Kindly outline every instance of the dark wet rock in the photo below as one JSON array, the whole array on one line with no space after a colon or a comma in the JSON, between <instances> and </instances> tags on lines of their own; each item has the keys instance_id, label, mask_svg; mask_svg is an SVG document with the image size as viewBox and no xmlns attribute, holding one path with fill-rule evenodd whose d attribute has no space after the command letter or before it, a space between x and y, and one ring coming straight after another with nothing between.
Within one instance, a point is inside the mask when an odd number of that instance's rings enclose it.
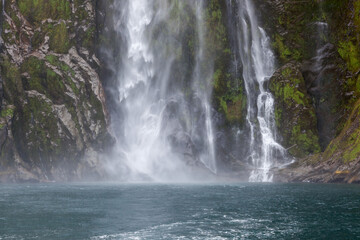
<instances>
[{"instance_id":1,"label":"dark wet rock","mask_svg":"<svg viewBox=\"0 0 360 240\"><path fill-rule=\"evenodd\" d=\"M288 149L289 153L295 157L300 158L320 151L317 133L317 121L314 108L311 99L307 93L306 86L298 65L292 63L288 63L276 71L270 80L269 87L275 98L275 114L276 126L281 137L280 142L284 147Z\"/></svg>"}]
</instances>

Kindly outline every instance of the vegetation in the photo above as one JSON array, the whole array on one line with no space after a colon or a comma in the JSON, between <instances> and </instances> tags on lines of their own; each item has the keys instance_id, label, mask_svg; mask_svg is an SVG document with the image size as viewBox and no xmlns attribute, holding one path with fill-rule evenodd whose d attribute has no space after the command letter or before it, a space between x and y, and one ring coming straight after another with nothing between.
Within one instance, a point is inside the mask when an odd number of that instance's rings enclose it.
<instances>
[{"instance_id":1,"label":"vegetation","mask_svg":"<svg viewBox=\"0 0 360 240\"><path fill-rule=\"evenodd\" d=\"M67 20L71 18L71 12L70 1L66 0L17 0L17 1L21 14L31 22L35 24L40 25L42 20L49 19L59 20L60 19Z\"/></svg>"},{"instance_id":2,"label":"vegetation","mask_svg":"<svg viewBox=\"0 0 360 240\"><path fill-rule=\"evenodd\" d=\"M297 65L291 64L287 64L278 70L271 79L269 87L275 98L275 119L278 130L283 138L282 143L284 146L290 148L289 153L296 157L304 157L310 154L318 153L320 151L319 140L317 134L316 115L310 98L307 94L304 80L299 70Z\"/></svg>"}]
</instances>

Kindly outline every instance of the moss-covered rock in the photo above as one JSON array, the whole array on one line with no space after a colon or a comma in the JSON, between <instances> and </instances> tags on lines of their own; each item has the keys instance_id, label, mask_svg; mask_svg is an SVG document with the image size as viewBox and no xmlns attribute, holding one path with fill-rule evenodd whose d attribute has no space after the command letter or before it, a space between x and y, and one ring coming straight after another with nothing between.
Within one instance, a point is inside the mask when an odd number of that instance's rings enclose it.
<instances>
[{"instance_id":1,"label":"moss-covered rock","mask_svg":"<svg viewBox=\"0 0 360 240\"><path fill-rule=\"evenodd\" d=\"M70 7L71 2L68 0L16 0L21 13L28 21L36 25L40 25L42 20L49 19L59 20L60 19L66 20L71 18L71 5Z\"/></svg>"},{"instance_id":2,"label":"moss-covered rock","mask_svg":"<svg viewBox=\"0 0 360 240\"><path fill-rule=\"evenodd\" d=\"M70 44L68 31L67 26L64 22L61 22L61 23L57 25L51 30L50 35L50 39L49 44L50 50L52 50L57 53L67 53L71 45Z\"/></svg>"},{"instance_id":3,"label":"moss-covered rock","mask_svg":"<svg viewBox=\"0 0 360 240\"><path fill-rule=\"evenodd\" d=\"M51 168L59 162L65 156L69 157L67 153L77 154L75 145L74 143L70 144L65 142L72 140L62 137L59 127L60 122L53 108L53 103L42 95L37 93L36 91L29 91L26 103L19 108L15 113L15 118L13 131L16 145L22 158L29 163L43 168L44 173L51 179L54 179L51 175ZM68 167L75 167L73 165ZM74 155L72 158L76 158Z\"/></svg>"},{"instance_id":4,"label":"moss-covered rock","mask_svg":"<svg viewBox=\"0 0 360 240\"><path fill-rule=\"evenodd\" d=\"M360 183L359 167L360 159L360 101L357 101L353 110L341 133L331 142L324 152L306 158L294 164L288 169L281 170L278 175L281 177L282 176L291 181L322 182L349 183Z\"/></svg>"},{"instance_id":5,"label":"moss-covered rock","mask_svg":"<svg viewBox=\"0 0 360 240\"><path fill-rule=\"evenodd\" d=\"M337 67L344 73L338 77L337 81L341 82L341 91L346 93L347 97L344 97L341 102L342 108L347 108L348 110L345 115L343 123L344 123L351 112L352 106L360 96L357 82L360 69L360 26L359 22L360 10L360 5L358 1L354 0L347 0L341 1L327 0L322 3L325 18L329 24L331 41L336 47L339 57L344 62L336 63Z\"/></svg>"},{"instance_id":6,"label":"moss-covered rock","mask_svg":"<svg viewBox=\"0 0 360 240\"><path fill-rule=\"evenodd\" d=\"M206 47L209 58L214 59L214 73L212 78L213 92L213 104L218 111L224 115L227 127L231 127L232 125L243 126L246 118L246 107L247 99L243 81L232 69L233 64L232 61L232 51L229 36L230 29L227 23L227 7L225 1L212 0L207 3L204 20L206 25L207 32L205 38Z\"/></svg>"},{"instance_id":7,"label":"moss-covered rock","mask_svg":"<svg viewBox=\"0 0 360 240\"><path fill-rule=\"evenodd\" d=\"M263 3L262 7L271 10L267 14L269 20L266 26L273 40L273 47L281 67L290 61L298 63L306 85L304 93L312 98L318 124L319 140L323 151L329 143L341 130L351 112L352 104L358 99L357 82L359 68L358 64L359 50L357 19L356 9L358 5L357 1L350 0L338 1L331 0L317 1L312 0L293 2L281 0ZM295 98L299 98L297 93L288 88L283 90Z\"/></svg>"},{"instance_id":8,"label":"moss-covered rock","mask_svg":"<svg viewBox=\"0 0 360 240\"><path fill-rule=\"evenodd\" d=\"M314 32L316 32L316 28L313 23L317 21L321 21L322 17L319 11L320 8L319 1L310 0L300 1L294 1L277 0L265 2L263 7L265 8L264 13L267 17L268 20L265 25L269 32L273 42L272 46L278 59L281 64L284 64L290 61L294 60L299 62L303 60L311 57L316 47L316 42L314 38Z\"/></svg>"},{"instance_id":9,"label":"moss-covered rock","mask_svg":"<svg viewBox=\"0 0 360 240\"><path fill-rule=\"evenodd\" d=\"M336 138L331 142L322 156L323 159L328 160L328 159L337 160L346 163L353 161L360 160L360 99L356 104L350 116L343 129L337 138Z\"/></svg>"},{"instance_id":10,"label":"moss-covered rock","mask_svg":"<svg viewBox=\"0 0 360 240\"><path fill-rule=\"evenodd\" d=\"M23 87L21 79L20 72L16 64L11 63L8 57L4 55L2 55L0 60L2 77L3 83L4 94L4 98L10 103L18 102L22 100L21 99L24 93L23 92Z\"/></svg>"},{"instance_id":11,"label":"moss-covered rock","mask_svg":"<svg viewBox=\"0 0 360 240\"><path fill-rule=\"evenodd\" d=\"M40 93L45 94L49 98L55 103L62 103L64 100L64 96L65 88L62 77L49 68L45 66L45 61L39 59L35 57L30 57L25 60L21 66L21 71L23 75L28 76L23 78L23 84L25 90L35 90Z\"/></svg>"},{"instance_id":12,"label":"moss-covered rock","mask_svg":"<svg viewBox=\"0 0 360 240\"><path fill-rule=\"evenodd\" d=\"M219 68L214 74L214 98L216 99L215 103L217 104L219 112L224 114L228 124L243 125L246 117L246 113L247 99L246 94L242 85L236 87L243 81L234 79L234 77L229 74L224 75Z\"/></svg>"},{"instance_id":13,"label":"moss-covered rock","mask_svg":"<svg viewBox=\"0 0 360 240\"><path fill-rule=\"evenodd\" d=\"M304 157L310 154L316 153L320 151L317 133L317 122L314 108L312 104L311 99L307 94L306 86L298 65L291 63L289 63L278 69L270 80L269 87L275 98L275 115L276 125L279 133L282 138L280 142L285 148L289 148L289 153L296 157Z\"/></svg>"},{"instance_id":14,"label":"moss-covered rock","mask_svg":"<svg viewBox=\"0 0 360 240\"><path fill-rule=\"evenodd\" d=\"M4 91L3 104L0 115L0 143L2 147L0 157L0 175L2 171L10 173L6 175L9 181L48 180L64 180L79 179L87 169L91 168L93 172L99 162L98 155L110 143L111 138L107 130L107 119L102 86L97 72L98 68L98 60L94 54L95 42L95 13L94 2L87 0L82 1L54 0L18 0L16 1L6 1L4 20L2 24L5 31L3 54L0 62ZM89 157L91 152L91 160L85 159L85 156Z\"/></svg>"}]
</instances>

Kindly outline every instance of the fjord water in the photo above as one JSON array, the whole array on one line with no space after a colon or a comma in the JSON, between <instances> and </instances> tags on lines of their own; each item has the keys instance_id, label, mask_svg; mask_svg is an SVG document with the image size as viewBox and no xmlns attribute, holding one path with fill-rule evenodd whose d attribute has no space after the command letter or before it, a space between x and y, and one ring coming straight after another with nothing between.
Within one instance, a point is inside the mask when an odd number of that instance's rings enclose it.
<instances>
[{"instance_id":1,"label":"fjord water","mask_svg":"<svg viewBox=\"0 0 360 240\"><path fill-rule=\"evenodd\" d=\"M246 183L242 184L172 185L140 184L119 185L115 184L76 184L0 185L0 240L18 239L90 239L94 240L107 239L111 240L120 239L360 239L360 187L351 185L285 184L266 184Z\"/></svg>"}]
</instances>

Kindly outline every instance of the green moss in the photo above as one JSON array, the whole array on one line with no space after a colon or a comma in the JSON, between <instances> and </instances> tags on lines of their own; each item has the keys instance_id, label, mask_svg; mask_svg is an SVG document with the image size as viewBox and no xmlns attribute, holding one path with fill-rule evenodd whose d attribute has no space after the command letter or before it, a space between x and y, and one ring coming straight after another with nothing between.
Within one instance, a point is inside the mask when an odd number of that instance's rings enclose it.
<instances>
[{"instance_id":1,"label":"green moss","mask_svg":"<svg viewBox=\"0 0 360 240\"><path fill-rule=\"evenodd\" d=\"M62 102L65 90L65 87L61 77L52 70L46 66L44 61L32 56L25 60L21 66L21 71L25 73L25 72L29 74L29 79L23 79L25 88L29 90L35 90L46 95L50 99L58 103Z\"/></svg>"},{"instance_id":2,"label":"green moss","mask_svg":"<svg viewBox=\"0 0 360 240\"><path fill-rule=\"evenodd\" d=\"M225 50L230 48L228 48L228 41L225 24L225 20L223 16L224 2L220 0L210 0L207 4L204 21L205 22L207 31L206 30L205 40L207 52L207 55L212 56L219 53L219 61L223 56L222 55L229 56L230 51Z\"/></svg>"},{"instance_id":3,"label":"green moss","mask_svg":"<svg viewBox=\"0 0 360 240\"><path fill-rule=\"evenodd\" d=\"M316 48L316 43L312 38L314 35L313 23L320 20L320 5L322 1L317 1L310 0L306 1L281 1L281 8L275 7L276 12L270 13L268 18L273 20L268 20L270 31L275 33L272 35L273 47L275 53L282 64L292 60L300 61L312 57L315 46Z\"/></svg>"},{"instance_id":4,"label":"green moss","mask_svg":"<svg viewBox=\"0 0 360 240\"><path fill-rule=\"evenodd\" d=\"M275 109L275 121L277 128L280 128L281 127L282 113L282 109L277 107Z\"/></svg>"},{"instance_id":5,"label":"green moss","mask_svg":"<svg viewBox=\"0 0 360 240\"><path fill-rule=\"evenodd\" d=\"M21 97L23 96L23 88L20 73L18 67L14 64L12 64L6 56L2 56L2 60L0 62L2 76L3 80L4 94L5 99L10 103L13 103L21 101Z\"/></svg>"},{"instance_id":6,"label":"green moss","mask_svg":"<svg viewBox=\"0 0 360 240\"><path fill-rule=\"evenodd\" d=\"M356 87L357 93L360 93L360 75L359 75L356 82Z\"/></svg>"},{"instance_id":7,"label":"green moss","mask_svg":"<svg viewBox=\"0 0 360 240\"><path fill-rule=\"evenodd\" d=\"M286 84L283 89L284 93L284 100L287 101L292 100L297 104L305 105L303 100L304 96L305 95L301 92L297 90L292 86L290 84Z\"/></svg>"},{"instance_id":8,"label":"green moss","mask_svg":"<svg viewBox=\"0 0 360 240\"><path fill-rule=\"evenodd\" d=\"M343 155L344 161L345 163L350 162L357 159L359 157L360 153L360 144L355 145L355 149L354 147L350 152L345 152L344 157Z\"/></svg>"},{"instance_id":9,"label":"green moss","mask_svg":"<svg viewBox=\"0 0 360 240\"><path fill-rule=\"evenodd\" d=\"M222 79L220 79L222 75L223 74L221 69L217 69L214 73L213 78L213 86L215 90L219 90L220 86L220 80Z\"/></svg>"},{"instance_id":10,"label":"green moss","mask_svg":"<svg viewBox=\"0 0 360 240\"><path fill-rule=\"evenodd\" d=\"M0 114L0 116L4 118L4 117L8 117L12 118L14 114L14 109L12 108L6 108L2 110Z\"/></svg>"},{"instance_id":11,"label":"green moss","mask_svg":"<svg viewBox=\"0 0 360 240\"><path fill-rule=\"evenodd\" d=\"M228 86L227 94L223 95L224 96L219 97L219 101L220 107L219 111L224 113L227 121L231 123L237 122L238 123L242 123L244 119L246 106L246 97L243 93L243 89L242 88L238 88L238 89L232 87L230 81L228 81L227 88Z\"/></svg>"},{"instance_id":12,"label":"green moss","mask_svg":"<svg viewBox=\"0 0 360 240\"><path fill-rule=\"evenodd\" d=\"M274 48L279 52L281 60L286 61L288 60L291 55L292 54L290 50L283 42L284 38L282 37L278 34L276 34L275 37L275 41L273 45L273 49Z\"/></svg>"},{"instance_id":13,"label":"green moss","mask_svg":"<svg viewBox=\"0 0 360 240\"><path fill-rule=\"evenodd\" d=\"M346 163L356 160L360 157L360 129L359 125L360 119L360 99L355 104L350 116L344 125L339 135L334 139L332 141L328 146L323 154L323 159L337 159L341 160Z\"/></svg>"},{"instance_id":14,"label":"green moss","mask_svg":"<svg viewBox=\"0 0 360 240\"><path fill-rule=\"evenodd\" d=\"M18 117L15 120L14 133L17 144L21 151L25 160L32 159L36 165L41 161L42 167L47 167L51 168L51 159L62 153L70 152L71 148L70 146L65 152L64 144L66 140L60 137L58 130L57 118L53 112L50 104L38 97L29 97L26 103L18 113ZM59 144L54 144L58 139L60 140Z\"/></svg>"},{"instance_id":15,"label":"green moss","mask_svg":"<svg viewBox=\"0 0 360 240\"><path fill-rule=\"evenodd\" d=\"M17 29L19 30L21 26L21 22L17 15L15 11L11 11L10 13L10 17L14 22Z\"/></svg>"},{"instance_id":16,"label":"green moss","mask_svg":"<svg viewBox=\"0 0 360 240\"><path fill-rule=\"evenodd\" d=\"M7 21L3 21L2 28L3 32L2 30L1 37L3 38L4 42L11 43L9 44L13 44L17 43L15 41L15 37L12 31L12 29L8 22Z\"/></svg>"},{"instance_id":17,"label":"green moss","mask_svg":"<svg viewBox=\"0 0 360 240\"><path fill-rule=\"evenodd\" d=\"M58 57L54 55L49 55L45 57L45 58L50 64L56 67L62 71L63 73L63 75L67 75L64 79L66 82L77 96L78 96L80 92L79 90L72 79L73 78L75 77L75 72L71 67L64 63L65 62L60 61Z\"/></svg>"},{"instance_id":18,"label":"green moss","mask_svg":"<svg viewBox=\"0 0 360 240\"><path fill-rule=\"evenodd\" d=\"M53 27L55 28L51 31L50 36L49 45L50 49L57 53L67 53L71 46L71 44L69 38L68 30L66 24L63 22Z\"/></svg>"},{"instance_id":19,"label":"green moss","mask_svg":"<svg viewBox=\"0 0 360 240\"><path fill-rule=\"evenodd\" d=\"M356 72L359 70L360 70L360 58L359 47L354 45L352 41L340 41L338 51L340 55L346 62L348 67L351 71Z\"/></svg>"},{"instance_id":20,"label":"green moss","mask_svg":"<svg viewBox=\"0 0 360 240\"><path fill-rule=\"evenodd\" d=\"M88 49L92 49L94 45L94 41L95 33L96 30L94 26L91 27L86 31L82 37L82 45L83 47Z\"/></svg>"},{"instance_id":21,"label":"green moss","mask_svg":"<svg viewBox=\"0 0 360 240\"><path fill-rule=\"evenodd\" d=\"M342 152L343 161L346 163L352 161L356 159L360 156L360 128L358 124L360 121L360 101L358 100L355 104L352 112L348 120L345 124L344 128L337 139L334 140L334 143L338 145L338 150Z\"/></svg>"},{"instance_id":22,"label":"green moss","mask_svg":"<svg viewBox=\"0 0 360 240\"><path fill-rule=\"evenodd\" d=\"M357 29L357 31L360 31L360 1L354 1L354 24Z\"/></svg>"},{"instance_id":23,"label":"green moss","mask_svg":"<svg viewBox=\"0 0 360 240\"><path fill-rule=\"evenodd\" d=\"M75 15L78 20L78 21L82 22L80 21L86 21L89 17L88 13L84 7L76 7L77 10Z\"/></svg>"},{"instance_id":24,"label":"green moss","mask_svg":"<svg viewBox=\"0 0 360 240\"><path fill-rule=\"evenodd\" d=\"M67 82L72 90L75 94L77 97L80 93L80 91L76 86L76 85L71 78L68 77L66 78Z\"/></svg>"},{"instance_id":25,"label":"green moss","mask_svg":"<svg viewBox=\"0 0 360 240\"><path fill-rule=\"evenodd\" d=\"M234 73L230 71L229 67L231 64L231 48L227 34L226 23L226 3L221 0L210 0L205 2L205 12L204 16L205 30L206 28L204 39L205 44L204 53L204 58L207 60L202 62L202 68L206 71L213 68L214 72L212 79L213 91L213 104L224 116L226 120L226 125L237 124L243 124L246 114L246 103L247 101L242 78L238 80ZM192 40L191 42L192 46L194 43ZM209 60L214 59L214 62Z\"/></svg>"},{"instance_id":26,"label":"green moss","mask_svg":"<svg viewBox=\"0 0 360 240\"><path fill-rule=\"evenodd\" d=\"M289 68L284 68L286 69L283 69L281 73L283 77L288 78L291 76L292 72L293 71Z\"/></svg>"},{"instance_id":27,"label":"green moss","mask_svg":"<svg viewBox=\"0 0 360 240\"><path fill-rule=\"evenodd\" d=\"M220 106L222 107L222 111L226 114L228 112L227 105L226 101L222 98L220 98Z\"/></svg>"},{"instance_id":28,"label":"green moss","mask_svg":"<svg viewBox=\"0 0 360 240\"><path fill-rule=\"evenodd\" d=\"M56 20L63 19L65 20L70 19L71 13L70 1L66 0L17 0L18 5L21 13L31 22L36 24L40 24L42 20L50 18Z\"/></svg>"},{"instance_id":29,"label":"green moss","mask_svg":"<svg viewBox=\"0 0 360 240\"><path fill-rule=\"evenodd\" d=\"M295 125L292 130L291 133L292 137L291 138L291 142L297 145L297 148L290 149L290 153L297 155L307 155L311 153L319 153L320 151L320 147L318 143L318 137L311 131L302 131L300 125ZM305 151L302 153L298 153L299 149L301 149L301 151Z\"/></svg>"},{"instance_id":30,"label":"green moss","mask_svg":"<svg viewBox=\"0 0 360 240\"><path fill-rule=\"evenodd\" d=\"M298 90L298 85L300 84L300 80L295 77L289 77L293 74L291 69L290 68L286 68L280 73L289 80L286 82L274 82L270 87L278 99L279 98L280 98L288 104L286 105L291 105L291 101L292 101L297 104L306 105L305 101L304 103L305 94Z\"/></svg>"},{"instance_id":31,"label":"green moss","mask_svg":"<svg viewBox=\"0 0 360 240\"><path fill-rule=\"evenodd\" d=\"M338 149L337 144L336 144L333 142L331 142L328 146L323 154L323 155L325 159L329 159Z\"/></svg>"},{"instance_id":32,"label":"green moss","mask_svg":"<svg viewBox=\"0 0 360 240\"><path fill-rule=\"evenodd\" d=\"M290 148L289 153L298 158L302 158L309 154L319 153L320 149L319 141L317 133L317 128L315 111L311 103L311 99L307 94L304 80L297 64L292 63L288 63L277 71L274 74L269 83L269 88L275 99L275 121L278 131L282 137L281 143L286 147Z\"/></svg>"},{"instance_id":33,"label":"green moss","mask_svg":"<svg viewBox=\"0 0 360 240\"><path fill-rule=\"evenodd\" d=\"M41 31L35 31L35 32L31 40L31 44L34 49L38 49L36 48L40 47L44 40L45 33Z\"/></svg>"},{"instance_id":34,"label":"green moss","mask_svg":"<svg viewBox=\"0 0 360 240\"><path fill-rule=\"evenodd\" d=\"M58 66L59 64L59 60L57 56L53 55L47 55L45 58L49 63L55 66Z\"/></svg>"},{"instance_id":35,"label":"green moss","mask_svg":"<svg viewBox=\"0 0 360 240\"><path fill-rule=\"evenodd\" d=\"M60 61L58 57L54 55L48 55L44 58L52 65L55 66L61 70L65 73L70 74L73 78L75 75L75 71L69 66L65 63L61 61Z\"/></svg>"},{"instance_id":36,"label":"green moss","mask_svg":"<svg viewBox=\"0 0 360 240\"><path fill-rule=\"evenodd\" d=\"M228 105L228 110L226 115L227 119L231 122L235 122L233 121L239 122L243 121L244 117L244 110L246 106L246 99L243 95L242 93L232 99Z\"/></svg>"}]
</instances>

